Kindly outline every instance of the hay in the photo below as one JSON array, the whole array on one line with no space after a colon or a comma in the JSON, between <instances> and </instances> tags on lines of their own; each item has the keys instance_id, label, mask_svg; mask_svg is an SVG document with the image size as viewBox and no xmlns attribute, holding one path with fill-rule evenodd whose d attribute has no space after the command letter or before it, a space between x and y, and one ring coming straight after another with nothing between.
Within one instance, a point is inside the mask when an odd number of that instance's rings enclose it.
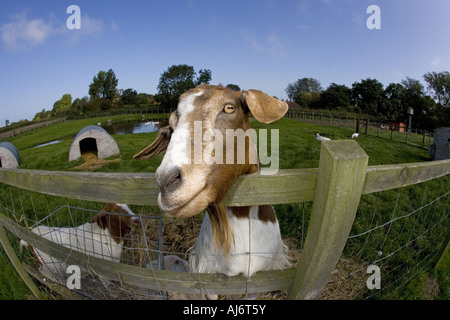
<instances>
[{"instance_id":1,"label":"hay","mask_svg":"<svg viewBox=\"0 0 450 320\"><path fill-rule=\"evenodd\" d=\"M135 228L130 232L125 240L122 258L125 263L143 267L158 258L159 250L165 255L172 254L177 255L186 260L188 252L195 242L198 236L202 222L202 219L198 217L193 217L185 219L162 218L162 234L160 234L160 219L154 218L142 218L142 228Z\"/></svg>"},{"instance_id":2,"label":"hay","mask_svg":"<svg viewBox=\"0 0 450 320\"><path fill-rule=\"evenodd\" d=\"M189 258L189 252L198 237L203 218L199 215L190 218L182 219L177 219L165 217L158 217L142 216L142 228L134 228L125 238L122 262L145 268L150 263L155 264L160 251L165 255L176 255L186 260ZM362 299L367 278L365 271L368 266L350 258L342 256L337 265L320 297L323 300L349 300ZM174 293L153 292L141 288L120 284L109 284L107 299L184 299L186 295ZM292 262L294 267L296 267L301 254L298 249L298 240L293 238L283 239L289 250L288 255ZM288 289L257 294L256 300L283 300L287 298ZM219 295L219 300L234 299L246 299L246 295ZM94 297L99 298L106 293L102 292L97 294L91 293ZM195 299L203 298L198 294ZM160 232L160 223L162 223L161 233Z\"/></svg>"},{"instance_id":3,"label":"hay","mask_svg":"<svg viewBox=\"0 0 450 320\"><path fill-rule=\"evenodd\" d=\"M110 160L98 159L97 154L97 153L93 151L89 151L82 154L82 158L83 158L85 162L74 168L77 169L81 169L89 171L97 169L108 163L115 162L117 162L121 160L121 159L120 155L118 158Z\"/></svg>"}]
</instances>

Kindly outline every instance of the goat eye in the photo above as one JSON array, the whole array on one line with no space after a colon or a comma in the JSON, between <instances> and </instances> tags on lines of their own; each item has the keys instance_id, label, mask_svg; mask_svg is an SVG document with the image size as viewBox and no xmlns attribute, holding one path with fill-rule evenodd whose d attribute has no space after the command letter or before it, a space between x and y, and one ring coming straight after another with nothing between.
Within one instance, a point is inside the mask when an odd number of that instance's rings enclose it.
<instances>
[{"instance_id":1,"label":"goat eye","mask_svg":"<svg viewBox=\"0 0 450 320\"><path fill-rule=\"evenodd\" d=\"M235 112L236 108L235 106L228 104L224 106L223 111L226 113L230 114Z\"/></svg>"}]
</instances>

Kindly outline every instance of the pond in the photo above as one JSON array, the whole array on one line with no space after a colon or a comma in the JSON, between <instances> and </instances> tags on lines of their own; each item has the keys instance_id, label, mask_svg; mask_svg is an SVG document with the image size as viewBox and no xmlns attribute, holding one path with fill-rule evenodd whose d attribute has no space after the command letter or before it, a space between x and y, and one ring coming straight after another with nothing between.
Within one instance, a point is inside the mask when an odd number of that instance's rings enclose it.
<instances>
[{"instance_id":1,"label":"pond","mask_svg":"<svg viewBox=\"0 0 450 320\"><path fill-rule=\"evenodd\" d=\"M142 133L146 133L158 131L160 127L167 125L167 120L159 120L151 121L153 120L140 121L132 120L134 121L121 122L109 124L101 125L110 135L117 134L125 134Z\"/></svg>"},{"instance_id":2,"label":"pond","mask_svg":"<svg viewBox=\"0 0 450 320\"><path fill-rule=\"evenodd\" d=\"M168 125L168 119L161 119L157 120L148 120L144 121L136 120L132 120L124 122L120 122L108 124L102 126L110 135L117 134L121 135L122 134L145 133L154 132L159 130L159 128ZM49 142L33 147L36 148L41 147L62 142L64 140L57 140Z\"/></svg>"}]
</instances>

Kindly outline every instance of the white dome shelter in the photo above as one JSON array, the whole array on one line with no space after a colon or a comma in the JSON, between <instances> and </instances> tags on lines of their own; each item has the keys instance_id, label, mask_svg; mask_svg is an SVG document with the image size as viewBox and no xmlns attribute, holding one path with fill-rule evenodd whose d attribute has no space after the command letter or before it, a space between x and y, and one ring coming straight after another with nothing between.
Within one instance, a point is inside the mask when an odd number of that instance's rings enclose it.
<instances>
[{"instance_id":1,"label":"white dome shelter","mask_svg":"<svg viewBox=\"0 0 450 320\"><path fill-rule=\"evenodd\" d=\"M93 126L88 126L80 130L74 139L70 148L69 155L69 161L78 160L83 154L90 153L95 153L98 159L103 159L112 156L120 154L119 146L113 137L103 128L98 126L92 125Z\"/></svg>"},{"instance_id":2,"label":"white dome shelter","mask_svg":"<svg viewBox=\"0 0 450 320\"><path fill-rule=\"evenodd\" d=\"M20 159L18 151L14 145L8 142L1 142L0 145L0 168L16 168L18 167L20 163Z\"/></svg>"}]
</instances>

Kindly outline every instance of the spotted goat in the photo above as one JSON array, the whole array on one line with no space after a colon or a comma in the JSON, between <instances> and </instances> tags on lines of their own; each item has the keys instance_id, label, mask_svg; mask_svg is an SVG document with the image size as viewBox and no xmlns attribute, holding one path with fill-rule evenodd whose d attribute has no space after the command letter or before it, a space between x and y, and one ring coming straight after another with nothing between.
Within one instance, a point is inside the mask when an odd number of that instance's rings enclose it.
<instances>
[{"instance_id":1,"label":"spotted goat","mask_svg":"<svg viewBox=\"0 0 450 320\"><path fill-rule=\"evenodd\" d=\"M229 276L241 274L250 276L258 271L283 269L290 266L289 260L286 254L287 249L282 240L277 218L272 206L266 205L239 207L226 207L224 201L225 194L240 176L258 172L258 161L253 161L256 154L255 146L251 135L245 135L245 161L238 161L238 143L232 143L234 161L227 161L227 144L236 139L227 134L227 130L241 130L246 133L250 128L250 115L260 122L269 123L277 120L284 116L288 108L286 103L257 90L251 90L236 92L220 86L202 84L182 94L176 110L170 115L169 125L160 129L154 142L133 157L138 160L149 159L165 151L163 159L155 174L156 181L159 186L158 206L171 217L183 218L193 216L205 210L206 214L197 240L189 257L189 271L197 273L222 273ZM199 142L195 137L199 128L203 139ZM211 158L222 158L223 161L211 161ZM223 151L217 148L218 143L223 145ZM197 157L200 151L202 158Z\"/></svg>"},{"instance_id":2,"label":"spotted goat","mask_svg":"<svg viewBox=\"0 0 450 320\"><path fill-rule=\"evenodd\" d=\"M133 213L126 204L109 203L89 221L77 227L54 227L42 225L37 226L31 229L32 232L48 240L79 252L95 257L115 262L120 262L123 249L124 235L131 230L132 226L141 226L141 219ZM66 270L69 265L53 257L21 240L20 242L21 246L27 246L38 260L40 264L39 268L42 274L54 281L65 283L64 280L67 275Z\"/></svg>"}]
</instances>

